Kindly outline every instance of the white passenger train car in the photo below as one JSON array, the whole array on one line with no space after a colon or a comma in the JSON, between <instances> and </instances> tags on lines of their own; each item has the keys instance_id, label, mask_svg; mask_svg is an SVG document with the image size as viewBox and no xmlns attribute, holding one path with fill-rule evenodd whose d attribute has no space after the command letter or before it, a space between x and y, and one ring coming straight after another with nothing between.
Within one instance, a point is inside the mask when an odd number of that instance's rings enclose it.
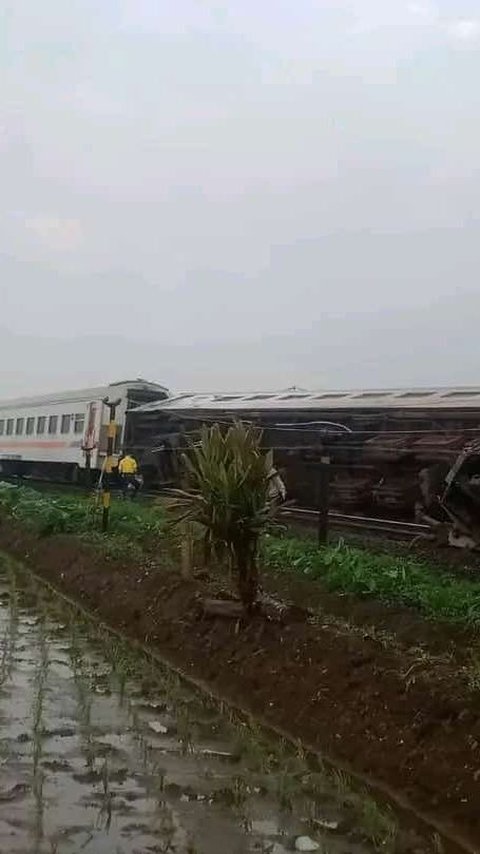
<instances>
[{"instance_id":1,"label":"white passenger train car","mask_svg":"<svg viewBox=\"0 0 480 854\"><path fill-rule=\"evenodd\" d=\"M116 414L117 428L116 448L121 448L124 437L127 411L139 405L166 398L169 391L162 385L137 379L133 381L122 381L100 387L69 391L28 398L0 401L0 473L7 475L15 474L34 477L60 477L70 481L80 479L89 459L91 470L101 470L106 452L109 409L104 402L106 398L119 401Z\"/></svg>"}]
</instances>

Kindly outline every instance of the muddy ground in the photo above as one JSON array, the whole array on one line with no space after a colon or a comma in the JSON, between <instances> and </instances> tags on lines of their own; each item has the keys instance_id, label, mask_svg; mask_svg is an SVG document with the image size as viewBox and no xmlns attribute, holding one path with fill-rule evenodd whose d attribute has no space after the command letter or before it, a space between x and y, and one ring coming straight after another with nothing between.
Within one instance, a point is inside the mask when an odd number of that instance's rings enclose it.
<instances>
[{"instance_id":1,"label":"muddy ground","mask_svg":"<svg viewBox=\"0 0 480 854\"><path fill-rule=\"evenodd\" d=\"M437 854L430 838L402 821L400 827L391 812L377 806L370 796L347 786L345 781L276 738L269 739L258 727L250 727L227 708L187 685L168 666L160 667L129 644L109 633L92 620L83 619L75 607L44 588L41 581L0 553L0 846L5 854L197 854L288 854L301 836L314 840L323 854L374 854L380 848L388 854L407 854L416 848L419 854Z\"/></svg>"},{"instance_id":2,"label":"muddy ground","mask_svg":"<svg viewBox=\"0 0 480 854\"><path fill-rule=\"evenodd\" d=\"M202 618L201 600L223 593L221 579L203 572L188 580L152 561L148 567L122 566L108 562L69 536L38 540L18 528L8 519L0 523L0 548L34 566L35 571L117 629L159 651L164 658L212 687L215 692L345 765L382 783L433 819L449 827L452 834L470 841L470 850L480 850L480 659L477 667L468 650L476 644L476 636L430 626L411 612L324 594L317 582L299 582L286 576L267 576L263 584L272 592L310 606L314 616L277 623L257 617L244 627L232 621Z\"/></svg>"}]
</instances>

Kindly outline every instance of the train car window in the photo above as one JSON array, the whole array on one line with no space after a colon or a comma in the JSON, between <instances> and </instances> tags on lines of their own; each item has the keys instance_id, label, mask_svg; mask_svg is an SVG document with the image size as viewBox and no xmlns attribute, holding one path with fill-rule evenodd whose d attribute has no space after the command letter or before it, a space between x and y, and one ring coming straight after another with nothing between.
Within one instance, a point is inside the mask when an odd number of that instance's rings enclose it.
<instances>
[{"instance_id":1,"label":"train car window","mask_svg":"<svg viewBox=\"0 0 480 854\"><path fill-rule=\"evenodd\" d=\"M39 416L37 419L37 435L41 435L45 433L46 423L46 416Z\"/></svg>"},{"instance_id":2,"label":"train car window","mask_svg":"<svg viewBox=\"0 0 480 854\"><path fill-rule=\"evenodd\" d=\"M26 434L31 436L34 432L35 418L33 417L28 417L26 421Z\"/></svg>"},{"instance_id":3,"label":"train car window","mask_svg":"<svg viewBox=\"0 0 480 854\"><path fill-rule=\"evenodd\" d=\"M5 423L4 419L1 419L0 422L0 435L4 435Z\"/></svg>"},{"instance_id":4,"label":"train car window","mask_svg":"<svg viewBox=\"0 0 480 854\"><path fill-rule=\"evenodd\" d=\"M6 430L7 435L11 436L13 434L14 428L14 419L7 419Z\"/></svg>"},{"instance_id":5,"label":"train car window","mask_svg":"<svg viewBox=\"0 0 480 854\"><path fill-rule=\"evenodd\" d=\"M330 393L324 393L316 396L312 399L322 400L346 398L346 393L338 393L332 392Z\"/></svg>"},{"instance_id":6,"label":"train car window","mask_svg":"<svg viewBox=\"0 0 480 854\"><path fill-rule=\"evenodd\" d=\"M379 392L373 391L371 392L365 392L354 396L354 399L369 399L384 398L390 396L390 392ZM405 396L407 395L402 395Z\"/></svg>"},{"instance_id":7,"label":"train car window","mask_svg":"<svg viewBox=\"0 0 480 854\"><path fill-rule=\"evenodd\" d=\"M74 433L79 434L83 434L85 421L85 417L83 413L77 413L73 416L74 418Z\"/></svg>"},{"instance_id":8,"label":"train car window","mask_svg":"<svg viewBox=\"0 0 480 854\"><path fill-rule=\"evenodd\" d=\"M15 435L22 435L24 430L24 418L17 418L16 423Z\"/></svg>"},{"instance_id":9,"label":"train car window","mask_svg":"<svg viewBox=\"0 0 480 854\"><path fill-rule=\"evenodd\" d=\"M288 400L305 399L311 397L310 393L306 394L302 394L294 393L295 394L290 394L281 396L280 395L278 399L282 401L283 400Z\"/></svg>"},{"instance_id":10,"label":"train car window","mask_svg":"<svg viewBox=\"0 0 480 854\"><path fill-rule=\"evenodd\" d=\"M430 391L415 391L413 392L405 392L397 396L402 399L409 398L422 398L434 396L434 392Z\"/></svg>"},{"instance_id":11,"label":"train car window","mask_svg":"<svg viewBox=\"0 0 480 854\"><path fill-rule=\"evenodd\" d=\"M475 389L469 389L471 390L449 392L441 396L447 398L461 398L466 397L468 398L474 396L478 396L479 392Z\"/></svg>"},{"instance_id":12,"label":"train car window","mask_svg":"<svg viewBox=\"0 0 480 854\"><path fill-rule=\"evenodd\" d=\"M71 419L71 415L62 415L61 420L61 432L62 434L66 434L70 432Z\"/></svg>"},{"instance_id":13,"label":"train car window","mask_svg":"<svg viewBox=\"0 0 480 854\"><path fill-rule=\"evenodd\" d=\"M49 417L48 426L48 432L51 436L57 432L58 420L58 416L54 415Z\"/></svg>"}]
</instances>

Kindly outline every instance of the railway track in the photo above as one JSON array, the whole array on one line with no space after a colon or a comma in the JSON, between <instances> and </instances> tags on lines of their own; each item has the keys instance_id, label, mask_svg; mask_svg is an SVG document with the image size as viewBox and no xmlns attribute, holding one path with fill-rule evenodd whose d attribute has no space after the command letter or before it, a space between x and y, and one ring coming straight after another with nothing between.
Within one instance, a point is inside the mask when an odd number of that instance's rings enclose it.
<instances>
[{"instance_id":1,"label":"railway track","mask_svg":"<svg viewBox=\"0 0 480 854\"><path fill-rule=\"evenodd\" d=\"M431 531L430 526L424 524L412 523L404 521L342 514L331 510L328 515L329 525L333 527L359 531L360 533L371 532L401 539L406 539L428 535ZM310 525L317 525L318 515L317 511L294 507L283 509L281 514L284 518Z\"/></svg>"},{"instance_id":2,"label":"railway track","mask_svg":"<svg viewBox=\"0 0 480 854\"><path fill-rule=\"evenodd\" d=\"M397 539L408 539L427 535L432 531L428 525L407 522L405 521L353 515L342 514L331 510L328 515L329 526L333 528L347 529L361 533L374 533ZM295 507L286 507L281 509L281 518L309 526L316 527L318 522L318 512L314 510ZM60 482L56 482L25 479L23 483L37 489L43 487L62 491L79 492L84 493L89 491L88 487ZM151 492L150 490L141 491L139 496L150 499L169 494L169 489ZM15 478L7 478L2 479L11 482L22 482Z\"/></svg>"}]
</instances>

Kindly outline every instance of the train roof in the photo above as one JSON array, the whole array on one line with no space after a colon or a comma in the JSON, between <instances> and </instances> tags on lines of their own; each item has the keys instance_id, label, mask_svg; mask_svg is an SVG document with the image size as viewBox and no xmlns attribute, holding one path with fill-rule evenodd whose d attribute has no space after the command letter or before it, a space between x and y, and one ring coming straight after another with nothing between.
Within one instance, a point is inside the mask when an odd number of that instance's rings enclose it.
<instances>
[{"instance_id":1,"label":"train roof","mask_svg":"<svg viewBox=\"0 0 480 854\"><path fill-rule=\"evenodd\" d=\"M113 394L115 389L135 388L150 391L157 391L161 394L169 394L168 388L158 383L146 381L141 379L134 380L122 380L101 386L57 392L52 392L47 394L13 399L0 400L0 409L5 409L24 408L29 406L55 404L64 401L73 401L98 400L108 395Z\"/></svg>"},{"instance_id":2,"label":"train roof","mask_svg":"<svg viewBox=\"0 0 480 854\"><path fill-rule=\"evenodd\" d=\"M224 411L256 411L275 410L280 411L301 410L374 409L393 408L449 409L480 408L480 386L478 387L435 387L415 389L410 388L390 389L364 389L350 390L324 389L315 391L297 390L290 390L279 392L252 392L198 393L186 392L177 394L173 393L166 399L146 404L137 408L134 413L149 412Z\"/></svg>"}]
</instances>

